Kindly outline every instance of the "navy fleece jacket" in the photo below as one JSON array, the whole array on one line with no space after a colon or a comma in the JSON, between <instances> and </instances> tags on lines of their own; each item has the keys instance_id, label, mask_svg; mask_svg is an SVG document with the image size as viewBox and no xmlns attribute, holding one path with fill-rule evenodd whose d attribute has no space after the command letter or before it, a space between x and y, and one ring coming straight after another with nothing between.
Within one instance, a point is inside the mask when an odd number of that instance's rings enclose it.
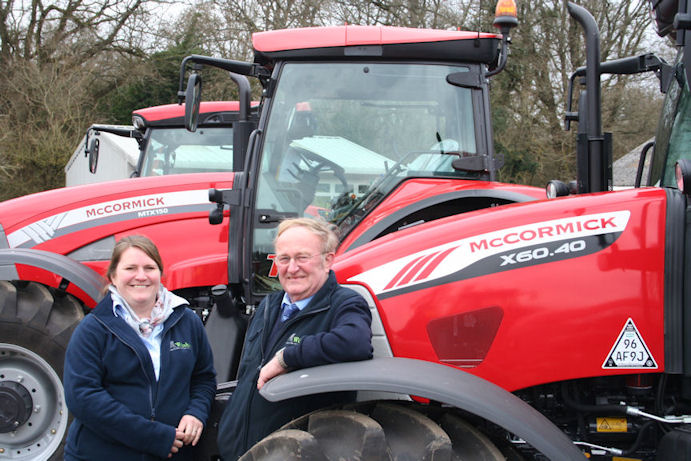
<instances>
[{"instance_id":1,"label":"navy fleece jacket","mask_svg":"<svg viewBox=\"0 0 691 461\"><path fill-rule=\"evenodd\" d=\"M339 362L362 360L372 358L371 331L371 312L364 298L352 290L338 285L334 272L330 271L328 279L304 309L282 324L276 324L280 312L284 291L269 294L257 308L247 331L238 372L238 384L220 420L218 434L218 446L224 461L234 461L259 440L292 419L313 410L353 399L353 393L327 393L277 402L269 402L259 394L256 386L260 369L271 359L279 349L285 347L284 359L289 368L303 368ZM274 326L278 330L272 333Z\"/></svg>"},{"instance_id":2,"label":"navy fleece jacket","mask_svg":"<svg viewBox=\"0 0 691 461\"><path fill-rule=\"evenodd\" d=\"M190 414L205 423L214 397L216 384L211 349L202 323L196 314L184 305L176 307L165 322L161 346L161 364L159 381L156 380L150 355L142 341L131 327L122 319L114 316L111 296L107 295L77 327L68 345L64 371L64 385L67 405L74 418L69 430L65 451L65 460L146 460L167 459L175 437L175 430L183 415ZM171 459L179 460L192 459L189 446L185 447Z\"/></svg>"}]
</instances>

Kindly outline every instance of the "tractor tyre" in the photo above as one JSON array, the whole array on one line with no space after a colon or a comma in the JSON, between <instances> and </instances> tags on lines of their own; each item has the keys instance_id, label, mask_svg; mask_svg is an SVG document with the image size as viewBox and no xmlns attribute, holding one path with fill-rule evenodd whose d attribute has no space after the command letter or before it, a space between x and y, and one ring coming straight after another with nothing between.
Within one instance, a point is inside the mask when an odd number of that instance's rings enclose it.
<instances>
[{"instance_id":1,"label":"tractor tyre","mask_svg":"<svg viewBox=\"0 0 691 461\"><path fill-rule=\"evenodd\" d=\"M57 293L43 285L31 282L16 282L0 281L0 457L15 460L62 460L64 440L68 423L68 413L63 393L62 377L66 347L74 329L84 315L80 301L67 294Z\"/></svg>"},{"instance_id":2,"label":"tractor tyre","mask_svg":"<svg viewBox=\"0 0 691 461\"><path fill-rule=\"evenodd\" d=\"M301 460L330 461L403 461L407 460L462 461L504 461L504 457L495 445L486 437L454 413L441 411L427 416L426 407L384 401L346 405L340 408L316 411L293 421L257 443L239 461Z\"/></svg>"}]
</instances>

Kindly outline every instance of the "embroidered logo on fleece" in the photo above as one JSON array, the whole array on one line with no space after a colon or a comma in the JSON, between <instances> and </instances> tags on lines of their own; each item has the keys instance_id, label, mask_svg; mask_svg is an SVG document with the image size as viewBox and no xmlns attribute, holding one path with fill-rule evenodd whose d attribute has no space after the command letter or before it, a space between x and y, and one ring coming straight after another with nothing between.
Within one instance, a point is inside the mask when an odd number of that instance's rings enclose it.
<instances>
[{"instance_id":1,"label":"embroidered logo on fleece","mask_svg":"<svg viewBox=\"0 0 691 461\"><path fill-rule=\"evenodd\" d=\"M286 344L287 345L293 345L300 344L301 340L301 338L295 334L294 333L287 339Z\"/></svg>"},{"instance_id":2,"label":"embroidered logo on fleece","mask_svg":"<svg viewBox=\"0 0 691 461\"><path fill-rule=\"evenodd\" d=\"M170 351L181 350L190 350L191 348L191 344L187 342L177 341L170 341Z\"/></svg>"}]
</instances>

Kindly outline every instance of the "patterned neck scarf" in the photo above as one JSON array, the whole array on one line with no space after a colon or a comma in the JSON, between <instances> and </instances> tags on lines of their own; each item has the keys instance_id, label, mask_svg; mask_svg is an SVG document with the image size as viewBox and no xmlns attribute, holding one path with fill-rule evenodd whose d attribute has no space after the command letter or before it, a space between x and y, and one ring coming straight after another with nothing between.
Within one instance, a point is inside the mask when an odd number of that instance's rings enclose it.
<instances>
[{"instance_id":1,"label":"patterned neck scarf","mask_svg":"<svg viewBox=\"0 0 691 461\"><path fill-rule=\"evenodd\" d=\"M173 311L173 308L179 305L188 303L184 299L170 292L162 285L160 285L156 301L152 310L150 318L140 318L119 293L114 285L110 285L109 289L114 306L119 305L124 308L129 315L123 316L124 320L141 336L146 338L150 336L156 326L164 322L170 315Z\"/></svg>"}]
</instances>

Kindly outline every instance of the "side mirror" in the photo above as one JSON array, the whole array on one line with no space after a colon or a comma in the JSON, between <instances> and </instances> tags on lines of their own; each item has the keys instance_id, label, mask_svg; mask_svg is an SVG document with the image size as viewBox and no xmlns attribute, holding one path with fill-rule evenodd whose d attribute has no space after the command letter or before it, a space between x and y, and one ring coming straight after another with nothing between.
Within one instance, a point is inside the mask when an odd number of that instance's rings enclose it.
<instances>
[{"instance_id":1,"label":"side mirror","mask_svg":"<svg viewBox=\"0 0 691 461\"><path fill-rule=\"evenodd\" d=\"M691 160L687 159L679 159L675 166L675 172L677 185L678 189L688 196L691 195Z\"/></svg>"},{"instance_id":2,"label":"side mirror","mask_svg":"<svg viewBox=\"0 0 691 461\"><path fill-rule=\"evenodd\" d=\"M94 137L91 141L88 148L88 162L89 170L92 174L96 173L99 154L100 139Z\"/></svg>"},{"instance_id":3,"label":"side mirror","mask_svg":"<svg viewBox=\"0 0 691 461\"><path fill-rule=\"evenodd\" d=\"M185 126L188 131L195 132L197 128L199 116L201 99L202 85L201 75L193 72L189 77L185 95Z\"/></svg>"}]
</instances>

